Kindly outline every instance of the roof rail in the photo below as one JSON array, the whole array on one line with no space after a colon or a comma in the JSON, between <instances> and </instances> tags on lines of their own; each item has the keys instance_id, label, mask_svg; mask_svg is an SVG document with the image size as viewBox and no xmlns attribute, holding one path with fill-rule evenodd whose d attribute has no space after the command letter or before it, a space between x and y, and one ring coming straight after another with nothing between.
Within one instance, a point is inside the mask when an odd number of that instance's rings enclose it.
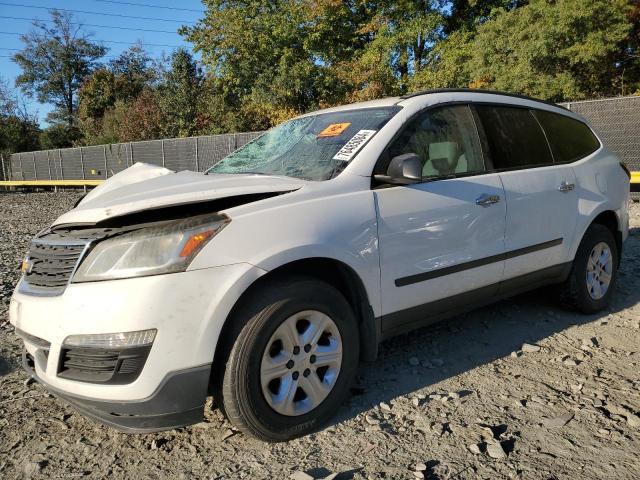
<instances>
[{"instance_id":1,"label":"roof rail","mask_svg":"<svg viewBox=\"0 0 640 480\"><path fill-rule=\"evenodd\" d=\"M441 88L439 89L433 89L416 92L400 96L401 99L407 99L423 95L439 93L481 93L498 95L528 100L545 104L569 111L567 108L555 103L523 95L499 91L482 89L462 88Z\"/></svg>"}]
</instances>

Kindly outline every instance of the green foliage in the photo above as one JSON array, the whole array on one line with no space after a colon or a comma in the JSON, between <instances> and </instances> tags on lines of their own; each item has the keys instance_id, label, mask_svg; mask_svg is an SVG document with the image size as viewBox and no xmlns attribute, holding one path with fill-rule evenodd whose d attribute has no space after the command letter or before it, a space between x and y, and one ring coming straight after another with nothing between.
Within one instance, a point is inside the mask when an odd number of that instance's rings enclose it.
<instances>
[{"instance_id":1,"label":"green foliage","mask_svg":"<svg viewBox=\"0 0 640 480\"><path fill-rule=\"evenodd\" d=\"M415 91L423 89L444 88L454 88L469 87L471 82L469 67L469 63L473 55L474 50L473 39L475 34L466 30L459 30L452 33L445 39L437 43L427 54L425 65L410 79L410 90Z\"/></svg>"},{"instance_id":2,"label":"green foliage","mask_svg":"<svg viewBox=\"0 0 640 480\"><path fill-rule=\"evenodd\" d=\"M502 12L480 27L472 46L473 54L469 67L473 85L522 93L554 101L589 98L620 93L618 87L622 70L619 65L631 24L628 20L628 2L616 0L559 0L552 2L545 0L532 0L529 4L508 12Z\"/></svg>"},{"instance_id":3,"label":"green foliage","mask_svg":"<svg viewBox=\"0 0 640 480\"><path fill-rule=\"evenodd\" d=\"M165 74L159 89L160 103L165 119L161 132L168 137L181 137L192 136L197 133L198 104L202 81L202 73L190 53L183 49L178 49L171 57L171 67Z\"/></svg>"},{"instance_id":4,"label":"green foliage","mask_svg":"<svg viewBox=\"0 0 640 480\"><path fill-rule=\"evenodd\" d=\"M235 129L267 128L278 120L327 104L337 103L343 99L347 89L330 66L334 62L347 59L363 44L367 34L357 32L361 25L360 19L366 19L366 8L359 2L269 0L234 2L207 0L205 17L193 28L185 28L182 32L200 53L212 76L206 85L219 99L215 108L222 108L225 113L209 112L209 117L227 120L229 127Z\"/></svg>"},{"instance_id":5,"label":"green foliage","mask_svg":"<svg viewBox=\"0 0 640 480\"><path fill-rule=\"evenodd\" d=\"M20 37L25 45L23 50L14 55L13 59L22 68L22 72L16 79L16 85L21 87L25 93L36 96L38 101L52 103L58 110L55 120L62 120L71 126L75 122L77 102L76 95L83 81L94 69L96 60L104 55L107 51L105 47L91 42L74 23L71 14L51 9L51 20L54 25L50 27L41 22L35 21L31 32Z\"/></svg>"},{"instance_id":6,"label":"green foliage","mask_svg":"<svg viewBox=\"0 0 640 480\"><path fill-rule=\"evenodd\" d=\"M76 145L82 137L80 130L75 126L70 126L64 123L55 123L42 131L40 135L40 142L42 149L68 148Z\"/></svg>"},{"instance_id":7,"label":"green foliage","mask_svg":"<svg viewBox=\"0 0 640 480\"><path fill-rule=\"evenodd\" d=\"M341 78L347 78L352 89L351 99L369 99L387 95L405 94L409 89L411 78L422 68L431 48L442 37L444 16L438 9L437 2L424 1L410 2L389 2L383 1L378 3L373 16L367 27L372 38L350 62L343 66Z\"/></svg>"},{"instance_id":8,"label":"green foliage","mask_svg":"<svg viewBox=\"0 0 640 480\"><path fill-rule=\"evenodd\" d=\"M116 142L126 138L147 138L146 127L139 131L124 131L113 125L108 125L107 120L111 121L129 109L137 109L135 104L145 89L154 88L160 75L157 66L142 47L138 45L134 45L108 64L94 71L83 84L79 92L78 116L85 144L98 144Z\"/></svg>"},{"instance_id":9,"label":"green foliage","mask_svg":"<svg viewBox=\"0 0 640 480\"><path fill-rule=\"evenodd\" d=\"M134 100L143 90L143 89L152 85L157 81L160 75L159 69L157 65L145 50L143 46L139 44L135 44L123 52L117 57L109 62L109 70L114 74L117 94L117 99L124 100Z\"/></svg>"},{"instance_id":10,"label":"green foliage","mask_svg":"<svg viewBox=\"0 0 640 480\"><path fill-rule=\"evenodd\" d=\"M80 120L84 121L88 119L98 119L104 116L105 112L108 108L113 106L118 98L118 90L116 84L116 75L110 70L106 68L100 68L93 73L84 83L80 91L79 98L80 98L78 112Z\"/></svg>"},{"instance_id":11,"label":"green foliage","mask_svg":"<svg viewBox=\"0 0 640 480\"><path fill-rule=\"evenodd\" d=\"M493 13L501 9L505 11L512 10L516 8L527 4L529 0L452 0L447 2L450 6L450 14L447 18L445 24L445 31L449 34L459 31L473 31L480 25L490 19Z\"/></svg>"},{"instance_id":12,"label":"green foliage","mask_svg":"<svg viewBox=\"0 0 640 480\"><path fill-rule=\"evenodd\" d=\"M301 113L329 106L431 88L454 87L487 88L522 93L554 101L640 93L640 1L631 0L203 0L206 10L199 23L180 31L202 58L198 62L183 48L171 54L167 66L154 62L139 44L98 69L96 61L106 51L70 27L69 16L53 11L53 28L36 25L36 31L24 37L26 48L14 57L24 70L17 83L40 100L53 102L56 108L49 120L66 123L67 129L55 125L43 133L43 144L99 143L265 129ZM77 114L83 138L74 127Z\"/></svg>"},{"instance_id":13,"label":"green foliage","mask_svg":"<svg viewBox=\"0 0 640 480\"><path fill-rule=\"evenodd\" d=\"M39 148L39 129L36 120L32 116L27 113L25 108L21 107L19 101L3 79L0 77L0 154L7 154L22 151L34 150Z\"/></svg>"}]
</instances>

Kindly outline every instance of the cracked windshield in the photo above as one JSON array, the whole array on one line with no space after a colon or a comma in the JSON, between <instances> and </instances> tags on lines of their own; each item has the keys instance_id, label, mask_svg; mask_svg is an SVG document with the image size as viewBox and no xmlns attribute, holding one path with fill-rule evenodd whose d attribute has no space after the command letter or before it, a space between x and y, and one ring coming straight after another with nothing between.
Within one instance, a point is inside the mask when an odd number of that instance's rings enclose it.
<instances>
[{"instance_id":1,"label":"cracked windshield","mask_svg":"<svg viewBox=\"0 0 640 480\"><path fill-rule=\"evenodd\" d=\"M232 153L208 170L206 174L238 174L245 173L286 176L309 180L323 181L333 178L339 174L366 143L378 131L399 111L399 107L361 109L321 114L294 119L279 125Z\"/></svg>"}]
</instances>

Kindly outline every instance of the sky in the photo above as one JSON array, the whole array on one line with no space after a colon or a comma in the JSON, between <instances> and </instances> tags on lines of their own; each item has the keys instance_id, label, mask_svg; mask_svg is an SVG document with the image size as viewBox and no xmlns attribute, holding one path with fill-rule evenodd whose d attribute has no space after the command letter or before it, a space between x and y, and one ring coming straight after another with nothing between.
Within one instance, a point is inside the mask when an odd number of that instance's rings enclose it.
<instances>
[{"instance_id":1,"label":"sky","mask_svg":"<svg viewBox=\"0 0 640 480\"><path fill-rule=\"evenodd\" d=\"M190 25L203 16L204 6L197 0L182 0L178 2L165 0L0 0L0 75L11 87L15 87L15 77L21 73L20 67L9 58L23 47L19 34L27 33L31 28L32 19L49 20L48 9L72 10L77 22L85 25L84 30L91 35L94 42L102 44L109 49L103 62L117 56L139 40L152 57L158 58L164 53L169 54L180 46L191 50L191 45L175 32L182 25ZM45 117L53 107L47 104L41 104L35 99L22 95L31 113L37 113L41 126L46 126ZM168 32L154 32L108 28L109 27L122 27L134 29L159 30Z\"/></svg>"}]
</instances>

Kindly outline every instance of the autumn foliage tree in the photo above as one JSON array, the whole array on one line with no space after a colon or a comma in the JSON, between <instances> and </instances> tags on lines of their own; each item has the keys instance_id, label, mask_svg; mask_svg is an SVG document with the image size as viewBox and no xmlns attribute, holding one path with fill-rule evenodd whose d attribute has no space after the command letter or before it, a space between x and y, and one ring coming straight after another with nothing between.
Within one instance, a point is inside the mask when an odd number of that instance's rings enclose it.
<instances>
[{"instance_id":1,"label":"autumn foliage tree","mask_svg":"<svg viewBox=\"0 0 640 480\"><path fill-rule=\"evenodd\" d=\"M489 88L530 95L553 101L562 101L640 93L640 0L231 0L204 0L205 12L198 22L179 31L193 46L194 54L179 48L160 63L151 59L139 44L107 63L97 64L105 49L90 42L65 15L53 12L51 29L39 24L34 32L23 38L25 49L14 57L24 70L17 82L26 90L59 107L54 114L80 125L82 137L72 141L86 144L266 129L279 122L308 111L334 105L401 94L422 89L449 87ZM58 126L45 133L46 144L65 138ZM59 81L65 72L75 72L69 85Z\"/></svg>"}]
</instances>

